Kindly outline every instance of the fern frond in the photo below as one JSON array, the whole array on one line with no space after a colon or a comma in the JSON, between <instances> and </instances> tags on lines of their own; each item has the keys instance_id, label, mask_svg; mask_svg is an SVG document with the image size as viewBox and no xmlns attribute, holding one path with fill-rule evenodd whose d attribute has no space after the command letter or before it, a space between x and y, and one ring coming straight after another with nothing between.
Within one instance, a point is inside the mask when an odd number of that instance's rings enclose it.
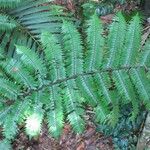
<instances>
[{"instance_id":1,"label":"fern frond","mask_svg":"<svg viewBox=\"0 0 150 150\"><path fill-rule=\"evenodd\" d=\"M84 64L85 62L85 66L84 66L86 71L89 71L101 69L100 68L102 64L102 61L104 53L103 48L104 44L104 40L102 34L103 30L102 27L102 23L101 23L99 18L98 18L95 13L95 15L93 15L89 22L89 26L87 30L87 41L88 47L87 54Z\"/></svg>"},{"instance_id":2,"label":"fern frond","mask_svg":"<svg viewBox=\"0 0 150 150\"><path fill-rule=\"evenodd\" d=\"M4 130L3 132L4 136L8 139L13 139L16 135L18 131L18 128L17 123L22 116L23 116L24 112L27 108L26 106L28 105L28 101L24 101L22 102L15 102L15 104L13 106L12 112L11 112L6 116L8 117L4 119L4 127L3 125Z\"/></svg>"},{"instance_id":3,"label":"fern frond","mask_svg":"<svg viewBox=\"0 0 150 150\"><path fill-rule=\"evenodd\" d=\"M149 84L150 86L150 81L146 79L148 78L143 74L145 74L144 72L146 71L142 70L136 69L131 69L130 72L131 78L136 88L138 93L143 100L145 104L145 105L149 105L149 101L150 97L149 92L150 94L150 88Z\"/></svg>"},{"instance_id":4,"label":"fern frond","mask_svg":"<svg viewBox=\"0 0 150 150\"><path fill-rule=\"evenodd\" d=\"M12 106L8 106L10 107L3 107L3 108L0 112L0 124L2 124L7 117L7 115L11 112L12 108Z\"/></svg>"},{"instance_id":5,"label":"fern frond","mask_svg":"<svg viewBox=\"0 0 150 150\"><path fill-rule=\"evenodd\" d=\"M17 26L14 20L8 18L8 16L3 14L0 14L0 30L2 31L6 31L11 30Z\"/></svg>"},{"instance_id":6,"label":"fern frond","mask_svg":"<svg viewBox=\"0 0 150 150\"><path fill-rule=\"evenodd\" d=\"M0 0L0 8L13 8L19 4L22 0Z\"/></svg>"},{"instance_id":7,"label":"fern frond","mask_svg":"<svg viewBox=\"0 0 150 150\"><path fill-rule=\"evenodd\" d=\"M78 78L77 79L77 83L79 90L80 88L81 95L83 95L86 99L87 102L91 104L89 105L96 106L98 102L98 100L95 92L93 92L93 89L91 87L92 82L91 84L89 77L90 79L90 76L85 77L87 76L82 76Z\"/></svg>"},{"instance_id":8,"label":"fern frond","mask_svg":"<svg viewBox=\"0 0 150 150\"><path fill-rule=\"evenodd\" d=\"M13 60L6 60L2 58L2 62L0 65L1 72L0 77L0 122L4 129L4 135L9 139L13 138L16 134L18 130L17 124L26 119L26 133L31 137L36 136L40 133L44 116L46 114L46 119L48 123L49 131L54 137L59 137L62 130L64 121L69 121L75 131L80 133L85 129L84 114L84 109L83 104L89 104L95 112L95 117L97 122L106 123L111 123L114 128L116 124L121 116L120 108L124 107L127 104L132 104L131 118L133 122L139 112L140 106L144 104L149 111L150 106L150 77L149 73L150 68L149 63L149 45L145 46L144 51L139 51L140 45L140 20L138 16L134 17L128 26L127 33L125 38L120 35L126 31L124 19L122 17L120 13L116 18L120 22L115 22L111 27L108 39L106 37L106 43L102 35L103 30L98 18L94 15L91 19L87 37L87 43L83 43L88 45L87 55L82 54L82 41L78 31L74 28L72 23L64 22L63 30L64 44L59 44L56 38L47 31L42 33L41 42L44 50L43 53L37 53L39 46L33 42L31 37L27 38L27 37L21 39L25 39L23 44L29 45L29 48L22 46L17 46L17 58L13 58ZM29 13L37 11L34 9L27 13L25 10L35 6L32 2L31 6L21 7L17 12L21 11L23 16ZM3 41L8 40L12 33L3 34ZM4 49L6 43L2 43L1 48ZM85 69L82 69L82 61L84 64ZM41 1L36 1L37 3L42 4ZM63 53L67 53L66 57L64 57ZM116 42L116 37L119 41L119 43ZM108 47L103 44L108 43ZM118 28L120 23L121 29ZM103 55L105 50L106 55ZM119 56L122 51L122 56ZM37 84L38 81L42 84ZM33 51L30 50L31 46Z\"/></svg>"},{"instance_id":9,"label":"fern frond","mask_svg":"<svg viewBox=\"0 0 150 150\"><path fill-rule=\"evenodd\" d=\"M26 67L25 65L24 67L23 63L22 65L20 61L12 59L7 60L5 63L4 61L3 67L5 71L6 69L7 73L10 72L11 72L11 76L21 84L23 85L23 84L27 87L31 89L36 89L34 88L38 85L37 84L35 80L31 74L31 69L29 73L29 71Z\"/></svg>"},{"instance_id":10,"label":"fern frond","mask_svg":"<svg viewBox=\"0 0 150 150\"><path fill-rule=\"evenodd\" d=\"M83 116L84 112L80 105L81 105L80 102L80 96L79 94L74 80L71 80L66 82L66 90L65 94L66 93L64 97L65 106L67 114L67 117L75 132L76 131L78 133L82 133L85 127L85 125L84 121L81 116Z\"/></svg>"},{"instance_id":11,"label":"fern frond","mask_svg":"<svg viewBox=\"0 0 150 150\"><path fill-rule=\"evenodd\" d=\"M9 140L14 139L14 138L18 131L17 123L16 123L14 119L13 121L13 115L9 115L6 117L8 117L5 121L3 127L4 128L3 135Z\"/></svg>"},{"instance_id":12,"label":"fern frond","mask_svg":"<svg viewBox=\"0 0 150 150\"><path fill-rule=\"evenodd\" d=\"M136 120L138 113L139 115L140 109L140 104L138 99L132 99L131 104L132 102L132 107L131 118L130 116L131 121L135 121L135 118Z\"/></svg>"},{"instance_id":13,"label":"fern frond","mask_svg":"<svg viewBox=\"0 0 150 150\"><path fill-rule=\"evenodd\" d=\"M120 93L120 95L122 98L123 103L125 104L130 103L134 98L135 100L135 93L132 87L131 82L127 73L128 72L119 71L115 71L114 73L113 71L113 76L115 83L117 90L118 88L118 93Z\"/></svg>"},{"instance_id":14,"label":"fern frond","mask_svg":"<svg viewBox=\"0 0 150 150\"><path fill-rule=\"evenodd\" d=\"M64 21L62 28L63 37L65 53L66 54L65 58L66 56L66 62L67 74L68 76L72 76L83 72L83 67L82 50L82 43L81 38L79 33L73 24L69 22Z\"/></svg>"},{"instance_id":15,"label":"fern frond","mask_svg":"<svg viewBox=\"0 0 150 150\"><path fill-rule=\"evenodd\" d=\"M109 112L107 108L108 106L105 107L105 103L104 105L102 102L94 109L95 113L95 120L98 122L102 123L102 124L106 122L108 118L110 112ZM102 100L105 101L105 99Z\"/></svg>"},{"instance_id":16,"label":"fern frond","mask_svg":"<svg viewBox=\"0 0 150 150\"><path fill-rule=\"evenodd\" d=\"M97 73L99 74L94 75L96 76L94 77L97 83L99 88L100 88L101 92L101 93L103 96L104 98L105 96L105 102L106 100L108 104L112 102L112 95L110 93L108 87L109 89L109 85L108 85L110 82L109 76L108 75L103 73L104 74Z\"/></svg>"},{"instance_id":17,"label":"fern frond","mask_svg":"<svg viewBox=\"0 0 150 150\"><path fill-rule=\"evenodd\" d=\"M140 53L140 57L139 62L141 65L148 66L150 65L150 42L149 41L147 42L146 43L143 49L142 53Z\"/></svg>"},{"instance_id":18,"label":"fern frond","mask_svg":"<svg viewBox=\"0 0 150 150\"><path fill-rule=\"evenodd\" d=\"M65 78L66 75L65 70L63 63L62 51L61 47L58 43L57 39L51 34L47 32L43 32L41 36L41 40L43 44L43 45L45 48L44 53L45 51L45 57L48 64L49 64L50 76L53 82L54 81L58 80L60 79Z\"/></svg>"},{"instance_id":19,"label":"fern frond","mask_svg":"<svg viewBox=\"0 0 150 150\"><path fill-rule=\"evenodd\" d=\"M109 121L112 127L116 127L115 126L119 120L120 114L119 104L119 100L117 98L113 101L112 105L113 104L112 110L109 117Z\"/></svg>"},{"instance_id":20,"label":"fern frond","mask_svg":"<svg viewBox=\"0 0 150 150\"><path fill-rule=\"evenodd\" d=\"M8 140L13 139L18 131L17 125L13 117L13 115L7 115L7 120L6 118L3 126L4 130L3 129L3 134Z\"/></svg>"},{"instance_id":21,"label":"fern frond","mask_svg":"<svg viewBox=\"0 0 150 150\"><path fill-rule=\"evenodd\" d=\"M102 96L100 97L99 95L99 101L97 107L94 109L95 113L95 118L97 122L104 123L106 122L108 118L110 113L110 109L109 106L112 102L112 98L113 98L111 93L108 88L109 88L109 76L106 75L108 74L103 75L105 74L98 73L96 74L95 74L94 78L95 82L97 85L98 91L96 92L101 94L98 94Z\"/></svg>"},{"instance_id":22,"label":"fern frond","mask_svg":"<svg viewBox=\"0 0 150 150\"><path fill-rule=\"evenodd\" d=\"M50 109L47 114L47 118L48 122L49 131L52 135L53 136L56 138L57 138L61 135L63 127L63 121L64 117L62 103L62 99L60 95L60 89L57 85L52 87L51 87L49 92L50 94L49 98L50 102Z\"/></svg>"},{"instance_id":23,"label":"fern frond","mask_svg":"<svg viewBox=\"0 0 150 150\"><path fill-rule=\"evenodd\" d=\"M18 95L20 91L19 86L12 82L6 79L2 78L0 78L0 86L1 84L0 89L0 93L4 96L10 99L15 100L16 100Z\"/></svg>"},{"instance_id":24,"label":"fern frond","mask_svg":"<svg viewBox=\"0 0 150 150\"><path fill-rule=\"evenodd\" d=\"M135 119L139 112L139 102L134 89L130 78L127 72L120 71L116 71L112 74L114 74L113 76L115 83L117 89L119 94L120 94L122 103L123 104L131 103L132 105L132 113L131 113L132 115L130 119L133 121Z\"/></svg>"},{"instance_id":25,"label":"fern frond","mask_svg":"<svg viewBox=\"0 0 150 150\"><path fill-rule=\"evenodd\" d=\"M25 98L27 99L23 99L25 100L19 103L18 101L17 107L16 105L17 109L16 114L17 112L16 117L16 121L19 125L23 123L27 116L31 106L31 101L29 98Z\"/></svg>"},{"instance_id":26,"label":"fern frond","mask_svg":"<svg viewBox=\"0 0 150 150\"><path fill-rule=\"evenodd\" d=\"M34 99L35 102L29 116L27 116L25 130L27 134L31 138L39 135L41 130L43 118L44 116L44 110L42 108L42 104L38 101L41 99L38 99L42 97L41 96L40 92L37 92L36 94L35 92Z\"/></svg>"},{"instance_id":27,"label":"fern frond","mask_svg":"<svg viewBox=\"0 0 150 150\"><path fill-rule=\"evenodd\" d=\"M43 114L39 114L42 112L38 112L36 113L31 115L27 118L26 123L25 130L26 128L26 134L29 135L30 138L37 136L38 136L41 130L41 125L43 116L41 115Z\"/></svg>"},{"instance_id":28,"label":"fern frond","mask_svg":"<svg viewBox=\"0 0 150 150\"><path fill-rule=\"evenodd\" d=\"M121 65L123 62L124 66L126 66L135 65L138 52L140 48L141 34L141 32L140 19L138 15L134 16L129 25L128 26L128 27L126 35L125 42L123 49L122 55L122 59L120 63Z\"/></svg>"},{"instance_id":29,"label":"fern frond","mask_svg":"<svg viewBox=\"0 0 150 150\"><path fill-rule=\"evenodd\" d=\"M16 50L17 54L18 54L22 57L20 58L23 63L27 65L31 65L35 70L36 71L38 71L39 72L41 76L45 77L47 73L46 68L43 63L42 59L39 58L37 54L30 49L23 46L16 46Z\"/></svg>"},{"instance_id":30,"label":"fern frond","mask_svg":"<svg viewBox=\"0 0 150 150\"><path fill-rule=\"evenodd\" d=\"M109 34L108 37L107 42L108 54L107 63L106 67L109 68L116 67L118 65L118 61L119 61L122 50L124 43L126 32L126 23L124 18L121 13L118 13L114 19L113 23L110 26Z\"/></svg>"}]
</instances>

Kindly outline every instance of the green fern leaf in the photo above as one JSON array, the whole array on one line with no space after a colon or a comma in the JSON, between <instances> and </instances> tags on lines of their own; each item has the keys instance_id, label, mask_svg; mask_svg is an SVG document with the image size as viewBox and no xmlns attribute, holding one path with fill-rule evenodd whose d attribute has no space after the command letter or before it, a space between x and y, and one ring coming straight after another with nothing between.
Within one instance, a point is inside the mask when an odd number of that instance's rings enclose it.
<instances>
[{"instance_id":1,"label":"green fern leaf","mask_svg":"<svg viewBox=\"0 0 150 150\"><path fill-rule=\"evenodd\" d=\"M7 117L7 115L11 112L12 108L12 106L6 107L8 108L4 107L0 112L0 124L2 124Z\"/></svg>"},{"instance_id":2,"label":"green fern leaf","mask_svg":"<svg viewBox=\"0 0 150 150\"><path fill-rule=\"evenodd\" d=\"M25 65L24 67L23 63L22 65L20 61L12 59L11 59L7 60L7 61L3 63L3 67L5 71L6 69L7 73L10 72L11 72L11 76L21 84L27 85L25 86L31 89L36 89L34 88L38 85L37 84L35 80L32 76L31 73L31 69L29 73L29 71L26 67Z\"/></svg>"},{"instance_id":3,"label":"green fern leaf","mask_svg":"<svg viewBox=\"0 0 150 150\"><path fill-rule=\"evenodd\" d=\"M131 103L132 101L132 107L131 118L130 116L131 121L135 121L136 118L140 111L140 105L138 104L140 104L138 100L139 99L132 99Z\"/></svg>"},{"instance_id":4,"label":"green fern leaf","mask_svg":"<svg viewBox=\"0 0 150 150\"><path fill-rule=\"evenodd\" d=\"M83 116L84 112L80 105L79 106L80 99L79 101L80 97L74 80L69 80L71 81L67 81L66 84L65 101L64 99L65 103L66 110L68 114L68 119L72 126L75 131L79 133L82 133L85 127L85 124L81 116Z\"/></svg>"},{"instance_id":5,"label":"green fern leaf","mask_svg":"<svg viewBox=\"0 0 150 150\"><path fill-rule=\"evenodd\" d=\"M145 75L144 74L144 70L135 69L131 69L130 72L131 77L133 82L134 83L138 93L139 93L140 96L143 100L146 105L149 105L149 101L150 97L149 92L150 94L150 88L149 84L150 86L150 81L146 79Z\"/></svg>"},{"instance_id":6,"label":"green fern leaf","mask_svg":"<svg viewBox=\"0 0 150 150\"><path fill-rule=\"evenodd\" d=\"M3 8L13 8L18 5L20 5L18 4L22 1L20 0L6 0L8 1L4 0L0 0L0 7Z\"/></svg>"},{"instance_id":7,"label":"green fern leaf","mask_svg":"<svg viewBox=\"0 0 150 150\"><path fill-rule=\"evenodd\" d=\"M110 29L109 33L110 32L108 36L107 45L109 55L108 58L106 67L109 68L116 67L118 65L118 61L119 61L122 50L124 43L126 32L126 23L124 18L121 13L118 13L114 19L114 22L110 25Z\"/></svg>"},{"instance_id":8,"label":"green fern leaf","mask_svg":"<svg viewBox=\"0 0 150 150\"><path fill-rule=\"evenodd\" d=\"M47 32L43 32L41 36L41 40L43 44L43 45L45 48L44 53L45 51L45 55L48 65L49 63L49 68L51 72L50 76L52 81L54 81L58 80L62 78L65 78L66 72L65 74L65 69L63 64L62 51L62 50L59 44L58 43L57 39L51 34Z\"/></svg>"},{"instance_id":9,"label":"green fern leaf","mask_svg":"<svg viewBox=\"0 0 150 150\"><path fill-rule=\"evenodd\" d=\"M34 71L39 71L40 75L42 75L44 77L46 76L47 72L42 60L39 58L37 54L30 50L30 49L23 46L16 46L16 50L19 55L21 55L21 59L20 57L21 61L25 64L30 65L36 70Z\"/></svg>"},{"instance_id":10,"label":"green fern leaf","mask_svg":"<svg viewBox=\"0 0 150 150\"><path fill-rule=\"evenodd\" d=\"M3 96L8 97L8 98L13 100L17 99L17 97L19 93L20 89L19 91L19 86L12 82L6 79L2 78L0 78L0 86L1 84L0 88L0 92Z\"/></svg>"},{"instance_id":11,"label":"green fern leaf","mask_svg":"<svg viewBox=\"0 0 150 150\"><path fill-rule=\"evenodd\" d=\"M7 115L7 120L6 118L3 126L4 129L3 134L8 140L13 139L16 134L18 131L17 125L12 115Z\"/></svg>"},{"instance_id":12,"label":"green fern leaf","mask_svg":"<svg viewBox=\"0 0 150 150\"><path fill-rule=\"evenodd\" d=\"M36 103L35 106L28 117L27 116L25 130L27 134L27 136L28 134L30 138L35 137L39 135L41 130L43 118L44 116L44 110L42 108L42 104L38 103ZM39 93L37 96L37 93L35 97L36 99L38 95L38 100L39 102Z\"/></svg>"},{"instance_id":13,"label":"green fern leaf","mask_svg":"<svg viewBox=\"0 0 150 150\"><path fill-rule=\"evenodd\" d=\"M108 75L103 73L103 74L98 73L98 74L95 75L95 79L98 85L98 86L100 89L103 96L104 98L105 96L105 102L106 100L108 104L112 102L112 96L109 91L108 88L110 87L108 85L110 81L108 80L110 80L108 76Z\"/></svg>"},{"instance_id":14,"label":"green fern leaf","mask_svg":"<svg viewBox=\"0 0 150 150\"><path fill-rule=\"evenodd\" d=\"M24 101L22 102L16 102L13 106L12 112L7 114L7 118L4 119L4 133L3 131L4 136L8 139L13 139L16 135L18 131L18 127L17 124L19 121L20 120L23 118L24 113L27 108L29 104L28 102L30 101Z\"/></svg>"},{"instance_id":15,"label":"green fern leaf","mask_svg":"<svg viewBox=\"0 0 150 150\"><path fill-rule=\"evenodd\" d=\"M140 48L141 34L140 19L138 15L134 16L130 23L130 26L129 24L128 29L126 35L125 44L123 48L122 57L122 59L120 63L123 63L125 67L126 66L135 65L137 56L137 54Z\"/></svg>"},{"instance_id":16,"label":"green fern leaf","mask_svg":"<svg viewBox=\"0 0 150 150\"><path fill-rule=\"evenodd\" d=\"M11 30L16 27L16 24L14 20L13 19L11 20L8 18L9 17L3 14L0 14L0 27L1 25L0 30L2 31L6 31Z\"/></svg>"},{"instance_id":17,"label":"green fern leaf","mask_svg":"<svg viewBox=\"0 0 150 150\"><path fill-rule=\"evenodd\" d=\"M102 23L101 23L99 18L98 18L95 13L95 15L93 15L89 22L89 26L87 30L87 40L88 46L87 55L85 61L85 66L84 66L86 71L90 71L95 70L101 69L100 68L102 64L102 60L104 53L103 49L102 49L104 45L104 40L102 34L103 30L102 29Z\"/></svg>"},{"instance_id":18,"label":"green fern leaf","mask_svg":"<svg viewBox=\"0 0 150 150\"><path fill-rule=\"evenodd\" d=\"M132 87L130 79L128 79L128 76L126 72L120 71L115 71L114 74L114 78L116 87L118 90L118 91L120 94L123 100L122 100L124 104L130 103L134 98L135 100L135 96L134 91Z\"/></svg>"},{"instance_id":19,"label":"green fern leaf","mask_svg":"<svg viewBox=\"0 0 150 150\"><path fill-rule=\"evenodd\" d=\"M60 89L57 85L52 87L51 86L49 93L50 91L50 110L47 114L47 118L48 122L49 131L52 135L53 136L56 138L57 138L61 135L63 127L63 121L64 117L62 104L62 100L59 94L60 93Z\"/></svg>"},{"instance_id":20,"label":"green fern leaf","mask_svg":"<svg viewBox=\"0 0 150 150\"><path fill-rule=\"evenodd\" d=\"M139 63L141 63L141 65L148 66L149 68L150 60L150 42L149 41L147 42L146 43L143 49L142 53L140 53L140 58Z\"/></svg>"},{"instance_id":21,"label":"green fern leaf","mask_svg":"<svg viewBox=\"0 0 150 150\"><path fill-rule=\"evenodd\" d=\"M112 105L113 103L113 108L111 112L109 117L109 121L112 127L115 127L117 123L119 120L120 114L119 105L119 101L117 98L113 101Z\"/></svg>"},{"instance_id":22,"label":"green fern leaf","mask_svg":"<svg viewBox=\"0 0 150 150\"><path fill-rule=\"evenodd\" d=\"M68 76L72 76L83 72L83 68L82 51L82 45L81 38L79 33L73 24L69 22L64 21L62 28L63 38L64 44L64 48L66 51L65 50L66 58L67 74Z\"/></svg>"},{"instance_id":23,"label":"green fern leaf","mask_svg":"<svg viewBox=\"0 0 150 150\"><path fill-rule=\"evenodd\" d=\"M103 106L105 105L99 105L94 109L95 113L95 119L97 122L104 123L107 121L109 115L109 111L107 111L107 109ZM105 101L104 99L103 101ZM101 102L101 104L102 104L102 103Z\"/></svg>"},{"instance_id":24,"label":"green fern leaf","mask_svg":"<svg viewBox=\"0 0 150 150\"><path fill-rule=\"evenodd\" d=\"M82 77L77 78L77 84L80 90L81 94L82 95L86 98L86 102L87 100L89 104L90 102L90 105L95 106L97 105L98 101L96 94L95 94L91 88L91 82L89 80L90 77L88 76L89 77L85 76L80 76Z\"/></svg>"}]
</instances>

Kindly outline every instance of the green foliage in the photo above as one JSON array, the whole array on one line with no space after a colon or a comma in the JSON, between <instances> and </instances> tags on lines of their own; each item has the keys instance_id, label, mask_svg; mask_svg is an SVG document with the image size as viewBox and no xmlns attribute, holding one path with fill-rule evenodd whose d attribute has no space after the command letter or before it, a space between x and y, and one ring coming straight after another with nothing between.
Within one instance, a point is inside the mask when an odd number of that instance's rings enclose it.
<instances>
[{"instance_id":1,"label":"green foliage","mask_svg":"<svg viewBox=\"0 0 150 150\"><path fill-rule=\"evenodd\" d=\"M84 66L86 71L89 72L87 71L98 70L102 65L102 59L104 54L102 48L103 50L104 44L104 39L102 35L102 33L103 31L101 22L100 22L98 17L95 15L94 15L89 22L89 27L87 31L87 38L88 48L86 56L86 59L84 64L86 65Z\"/></svg>"},{"instance_id":2,"label":"green foliage","mask_svg":"<svg viewBox=\"0 0 150 150\"><path fill-rule=\"evenodd\" d=\"M16 27L16 25L15 21L11 20L9 20L8 16L4 15L5 14L0 14L0 27L1 25L0 30L5 31L11 30Z\"/></svg>"},{"instance_id":3,"label":"green foliage","mask_svg":"<svg viewBox=\"0 0 150 150\"><path fill-rule=\"evenodd\" d=\"M150 91L149 68L150 50L148 42L144 48L140 48L141 34L140 20L138 15L133 17L129 24L126 23L121 13L118 13L110 27L108 36L104 37L102 23L96 15L93 15L89 21L86 33L86 47L83 49L82 38L73 23L64 20L62 28L62 44L59 43L56 37L47 31L44 31L41 35L41 41L43 49L43 53L41 55L38 53L25 46L16 46L16 52L19 58L5 59L1 65L2 74L0 77L0 97L0 123L3 127L3 134L8 139L13 139L18 131L17 124L20 124L25 121L26 123L25 129L27 134L31 137L34 136L38 136L42 128L42 121L45 120L48 124L49 131L53 137L59 137L62 131L64 122L69 121L75 132L80 133L84 130L85 126L84 118L85 112L84 105L90 105L95 113L95 120L101 124L106 123L111 124L114 128L121 116L121 106L130 105L132 104L130 114L130 120L133 122L139 113L139 108L143 103L148 110L150 107Z\"/></svg>"},{"instance_id":4,"label":"green foliage","mask_svg":"<svg viewBox=\"0 0 150 150\"><path fill-rule=\"evenodd\" d=\"M99 2L89 1L90 2L86 2L82 5L83 9L83 13L84 17L89 19L90 16L93 15L94 12L98 13L96 14L100 16L106 15L113 12L113 4L111 3L105 2L107 3L103 2Z\"/></svg>"},{"instance_id":5,"label":"green foliage","mask_svg":"<svg viewBox=\"0 0 150 150\"><path fill-rule=\"evenodd\" d=\"M84 2L83 2L82 6L83 10L83 14L86 19L90 17L92 15L94 14L92 13L96 12L97 15L100 16L106 16L104 15L115 13L116 4L121 5L123 5L131 2L133 0L102 0L96 1L92 0L88 0ZM134 1L138 4L142 3L142 0L136 0ZM128 17L129 19L131 16L132 13L132 17L134 12L135 15L134 10ZM136 12L140 12L139 10L135 12L138 13ZM126 16L128 14L127 12ZM134 9L136 10L136 8Z\"/></svg>"},{"instance_id":6,"label":"green foliage","mask_svg":"<svg viewBox=\"0 0 150 150\"><path fill-rule=\"evenodd\" d=\"M9 142L10 141L5 140L1 140L3 141L0 141L0 149L7 150L12 150L11 145Z\"/></svg>"},{"instance_id":7,"label":"green foliage","mask_svg":"<svg viewBox=\"0 0 150 150\"><path fill-rule=\"evenodd\" d=\"M41 47L40 40L39 42L40 37L39 35L41 34L43 30L46 30L58 36L60 35L62 23L62 18L68 18L68 14L64 11L63 7L56 6L52 4L52 0L0 0L0 49L0 53L9 56L17 57L15 51L15 44L26 46L33 50L33 51L42 49Z\"/></svg>"},{"instance_id":8,"label":"green foliage","mask_svg":"<svg viewBox=\"0 0 150 150\"><path fill-rule=\"evenodd\" d=\"M0 8L12 8L18 5L22 0L6 0L8 1L4 0L0 0Z\"/></svg>"},{"instance_id":9,"label":"green foliage","mask_svg":"<svg viewBox=\"0 0 150 150\"><path fill-rule=\"evenodd\" d=\"M97 126L97 130L98 132L102 132L106 135L104 136L112 137L113 142L115 150L126 150L130 149L132 150L136 149L136 145L138 140L138 137L141 131L139 130L141 127L145 119L146 114L147 114L143 107L141 107L140 112L137 117L135 121L133 122L130 121L130 113L132 110L130 106L129 105L131 104L129 104L121 106L121 116L115 128L113 128L108 124L102 125L98 124Z\"/></svg>"}]
</instances>

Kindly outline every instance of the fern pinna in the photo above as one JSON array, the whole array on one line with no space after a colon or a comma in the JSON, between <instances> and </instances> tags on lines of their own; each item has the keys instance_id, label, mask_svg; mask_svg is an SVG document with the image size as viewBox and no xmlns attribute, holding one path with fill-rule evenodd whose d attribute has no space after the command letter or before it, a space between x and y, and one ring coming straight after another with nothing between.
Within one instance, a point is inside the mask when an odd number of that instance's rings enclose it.
<instances>
[{"instance_id":1,"label":"fern pinna","mask_svg":"<svg viewBox=\"0 0 150 150\"><path fill-rule=\"evenodd\" d=\"M148 41L145 46L141 48L140 45L141 40L140 21L138 15L134 16L128 25L121 13L118 13L110 27L109 34L106 36L101 22L97 16L93 15L89 21L88 25L85 47L83 48L82 38L80 34L72 23L65 20L62 27L62 36L63 41L61 45L54 36L45 30L41 36L41 41L43 48L43 53L39 55L27 47L16 45L17 59L4 59L1 55L2 64L1 62L0 87L0 123L3 127L3 134L8 139L12 139L16 134L18 130L17 124L22 124L25 120L25 131L30 137L38 135L42 127L42 121L46 121L48 123L49 131L53 137L58 137L60 135L65 121L69 121L75 131L81 133L85 127L84 117L85 111L83 105L87 104L90 105L95 113L95 121L102 123L110 123L114 126L118 122L120 111L120 105L132 104L131 120L134 120L138 114L140 109L139 107L144 104L148 110L150 107L150 78L149 74L150 64L150 45Z\"/></svg>"}]
</instances>

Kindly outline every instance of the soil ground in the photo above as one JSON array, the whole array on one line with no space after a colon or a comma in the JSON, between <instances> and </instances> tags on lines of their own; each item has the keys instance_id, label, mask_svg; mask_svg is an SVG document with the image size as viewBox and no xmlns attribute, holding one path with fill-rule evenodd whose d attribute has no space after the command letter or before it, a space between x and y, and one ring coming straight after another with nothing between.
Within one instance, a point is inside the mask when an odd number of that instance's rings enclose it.
<instances>
[{"instance_id":1,"label":"soil ground","mask_svg":"<svg viewBox=\"0 0 150 150\"><path fill-rule=\"evenodd\" d=\"M91 124L87 125L87 127L84 133L80 135L75 134L71 129L70 125L66 124L64 128L62 136L57 140L51 137L50 138L50 134L48 134L48 130L46 125L43 125L43 128L41 133L38 139L34 139L30 140L28 138L22 130L13 143L13 150L113 150L113 145L111 137L106 137L101 133L96 132L95 130L95 126Z\"/></svg>"}]
</instances>

